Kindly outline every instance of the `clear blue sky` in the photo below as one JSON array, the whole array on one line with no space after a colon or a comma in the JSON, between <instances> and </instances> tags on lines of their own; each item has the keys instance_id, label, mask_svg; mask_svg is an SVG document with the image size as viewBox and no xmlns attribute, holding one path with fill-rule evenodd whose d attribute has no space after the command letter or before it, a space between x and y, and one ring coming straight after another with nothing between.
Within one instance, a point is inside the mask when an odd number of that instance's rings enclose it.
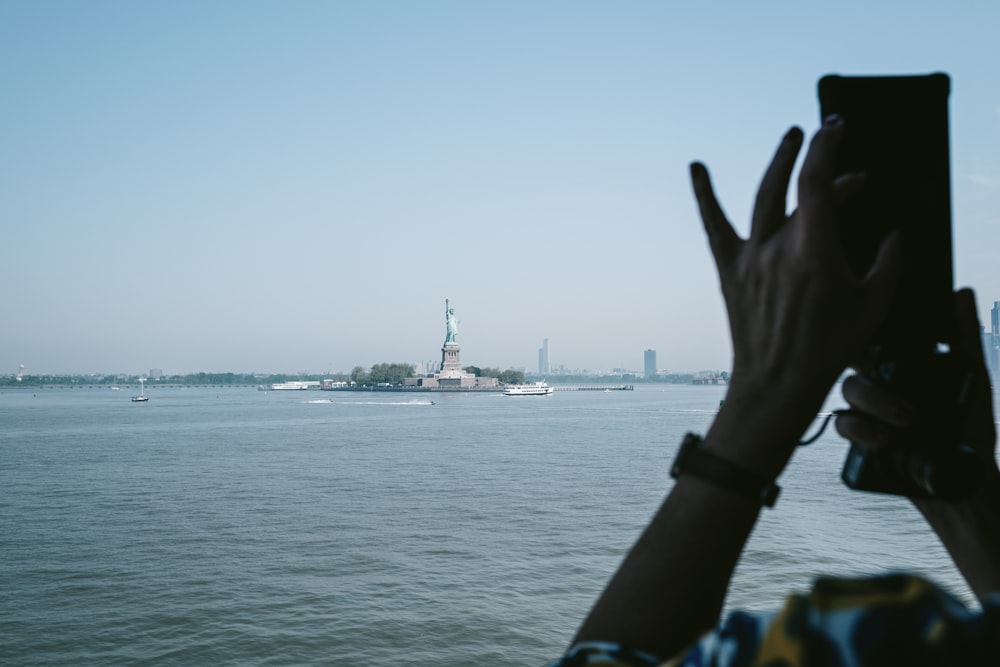
<instances>
[{"instance_id":1,"label":"clear blue sky","mask_svg":"<svg viewBox=\"0 0 1000 667\"><path fill-rule=\"evenodd\" d=\"M815 83L822 74L950 72L956 283L977 288L983 316L1000 293L1000 51L1000 2L874 2L303 2L75 2L0 0L0 279L4 317L0 335L0 373L13 373L22 362L30 372L326 372L379 363L440 359L446 297L461 320L462 361L470 365L535 368L542 339L549 338L552 364L594 370L641 367L643 349L655 348L660 368L681 371L729 368L731 350L718 283L687 182L687 164L697 158L710 165L723 205L738 228L745 231L756 183L779 137L793 123L811 132L818 123Z\"/></svg>"}]
</instances>

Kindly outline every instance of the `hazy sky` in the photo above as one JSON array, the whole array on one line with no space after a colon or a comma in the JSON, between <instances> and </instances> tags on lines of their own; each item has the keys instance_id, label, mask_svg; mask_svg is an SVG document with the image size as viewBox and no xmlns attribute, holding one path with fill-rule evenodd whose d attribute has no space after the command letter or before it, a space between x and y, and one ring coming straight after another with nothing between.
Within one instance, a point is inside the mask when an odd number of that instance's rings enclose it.
<instances>
[{"instance_id":1,"label":"hazy sky","mask_svg":"<svg viewBox=\"0 0 1000 667\"><path fill-rule=\"evenodd\" d=\"M463 364L535 369L542 338L549 338L551 364L598 370L642 367L642 350L656 348L659 368L680 371L729 368L731 350L718 283L687 181L687 163L698 158L710 165L721 201L735 224L745 231L758 178L782 133L794 123L811 133L819 123L815 83L822 74L950 73L956 282L978 289L982 317L1000 294L1000 2L961 2L629 2L249 1L77 2L0 0L0 279L4 318L0 333L0 373L28 372L326 372L379 363L438 360L445 333L444 298L457 310Z\"/></svg>"}]
</instances>

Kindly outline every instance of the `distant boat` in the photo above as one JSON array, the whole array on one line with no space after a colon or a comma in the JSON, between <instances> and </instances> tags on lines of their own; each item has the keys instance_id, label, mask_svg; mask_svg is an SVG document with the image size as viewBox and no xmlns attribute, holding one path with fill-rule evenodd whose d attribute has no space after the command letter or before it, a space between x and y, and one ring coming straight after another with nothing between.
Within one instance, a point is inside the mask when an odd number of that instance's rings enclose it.
<instances>
[{"instance_id":1,"label":"distant boat","mask_svg":"<svg viewBox=\"0 0 1000 667\"><path fill-rule=\"evenodd\" d=\"M509 385L502 394L506 396L543 396L550 395L554 392L554 388L550 386L544 381L540 381L532 384L516 385Z\"/></svg>"},{"instance_id":2,"label":"distant boat","mask_svg":"<svg viewBox=\"0 0 1000 667\"><path fill-rule=\"evenodd\" d=\"M140 396L134 396L131 398L132 402L148 402L149 398L144 393L144 379L140 378L139 380L140 386Z\"/></svg>"},{"instance_id":3,"label":"distant boat","mask_svg":"<svg viewBox=\"0 0 1000 667\"><path fill-rule=\"evenodd\" d=\"M291 381L293 382L275 383L270 385L270 390L306 390L308 386L307 382L297 381Z\"/></svg>"}]
</instances>

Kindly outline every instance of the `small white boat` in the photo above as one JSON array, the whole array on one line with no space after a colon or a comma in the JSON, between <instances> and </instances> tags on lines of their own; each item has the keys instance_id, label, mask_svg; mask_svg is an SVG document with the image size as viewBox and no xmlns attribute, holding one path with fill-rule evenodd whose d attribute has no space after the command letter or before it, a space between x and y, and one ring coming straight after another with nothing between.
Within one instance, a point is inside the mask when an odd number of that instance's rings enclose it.
<instances>
[{"instance_id":1,"label":"small white boat","mask_svg":"<svg viewBox=\"0 0 1000 667\"><path fill-rule=\"evenodd\" d=\"M532 384L516 385L509 385L502 394L506 396L545 396L550 395L554 392L554 388L550 386L544 381L540 381Z\"/></svg>"},{"instance_id":2,"label":"small white boat","mask_svg":"<svg viewBox=\"0 0 1000 667\"><path fill-rule=\"evenodd\" d=\"M131 398L132 402L148 402L149 398L144 393L144 384L145 380L141 378L139 379L140 387L140 396L134 396Z\"/></svg>"}]
</instances>

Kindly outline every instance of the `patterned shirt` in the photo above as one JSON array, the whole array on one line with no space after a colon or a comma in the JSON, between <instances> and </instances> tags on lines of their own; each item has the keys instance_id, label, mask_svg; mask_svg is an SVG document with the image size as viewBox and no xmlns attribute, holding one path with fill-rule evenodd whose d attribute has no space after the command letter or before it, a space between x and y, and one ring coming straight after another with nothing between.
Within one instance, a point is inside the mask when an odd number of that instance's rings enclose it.
<instances>
[{"instance_id":1,"label":"patterned shirt","mask_svg":"<svg viewBox=\"0 0 1000 667\"><path fill-rule=\"evenodd\" d=\"M864 579L819 578L808 595L789 595L782 610L775 614L755 615L733 611L718 628L708 633L678 657L668 660L606 642L584 642L573 647L564 657L548 667L792 667L945 666L1000 665L1000 593L993 594L978 612L969 611L960 601L924 579L903 573Z\"/></svg>"}]
</instances>

